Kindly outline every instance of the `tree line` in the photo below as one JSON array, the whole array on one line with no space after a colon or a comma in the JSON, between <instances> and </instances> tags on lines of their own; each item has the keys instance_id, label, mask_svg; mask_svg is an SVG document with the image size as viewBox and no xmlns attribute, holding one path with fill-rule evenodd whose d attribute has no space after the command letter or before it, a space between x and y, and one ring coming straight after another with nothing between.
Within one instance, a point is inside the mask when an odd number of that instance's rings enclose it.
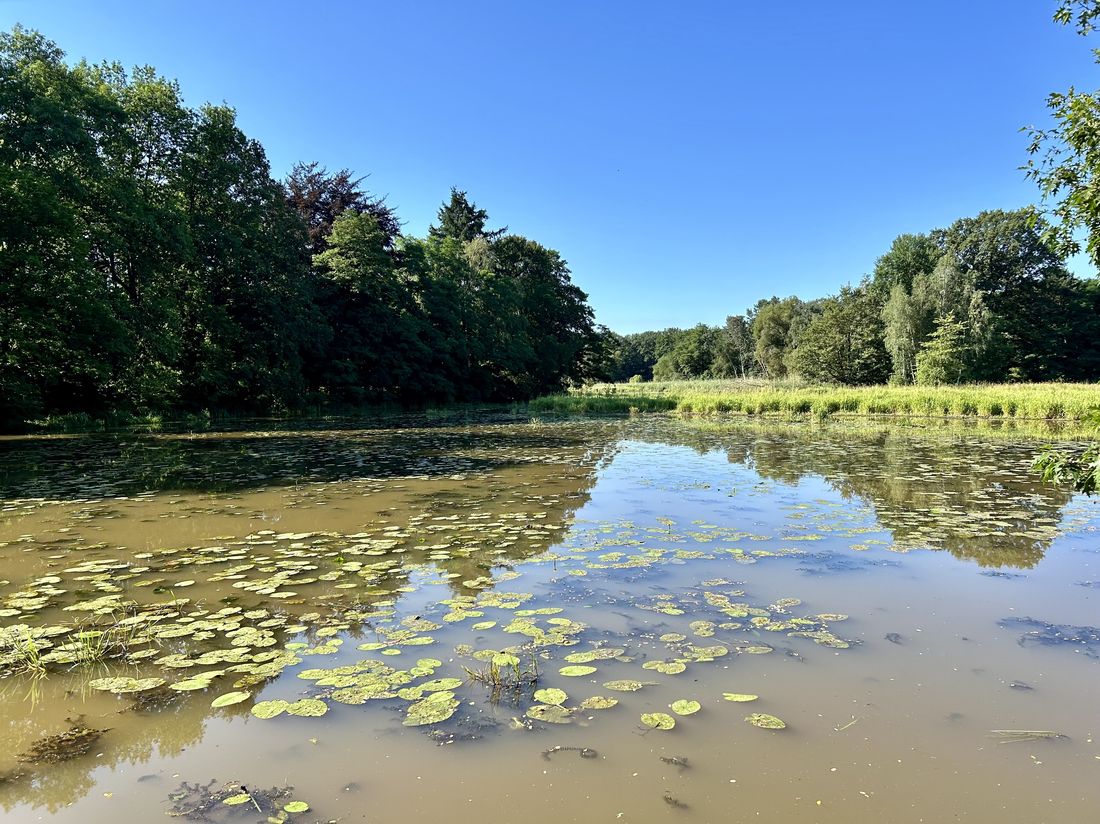
<instances>
[{"instance_id":1,"label":"tree line","mask_svg":"<svg viewBox=\"0 0 1100 824\"><path fill-rule=\"evenodd\" d=\"M690 329L670 329L614 337L610 370L612 380L662 380L699 378L798 377L807 381L855 385L883 383L936 384L987 381L1093 380L1100 377L1100 281L1072 276L1045 220L1030 208L1014 211L988 211L925 234L901 234L876 262L872 275L830 297L812 300L773 297L760 300L743 315L730 316L723 327L700 325Z\"/></svg>"},{"instance_id":2,"label":"tree line","mask_svg":"<svg viewBox=\"0 0 1100 824\"><path fill-rule=\"evenodd\" d=\"M761 299L743 315L730 316L723 327L699 326L611 337L608 373L613 381L797 376L808 381L847 384L899 383L936 384L982 381L1096 380L1100 375L1100 280L1074 278L1064 264L1068 257L1083 251L1094 266L1100 265L1100 92L1070 90L1049 95L1050 126L1030 129L1029 159L1023 169L1041 190L1041 207L1010 211L988 211L923 234L901 234L875 264L873 273L833 296L809 301L795 297ZM1100 0L1060 0L1053 17L1056 24L1073 25L1080 36L1094 33L1100 20Z\"/></svg>"},{"instance_id":3,"label":"tree line","mask_svg":"<svg viewBox=\"0 0 1100 824\"><path fill-rule=\"evenodd\" d=\"M405 235L395 211L346 169L331 173L316 163L299 163L282 182L273 178L263 147L240 131L233 108L223 105L186 106L179 85L146 66L127 71L117 63L67 65L62 51L39 33L16 27L0 40L0 426L53 414L161 413L202 410L265 414L318 405L396 402L509 400L557 390L596 374L605 357L603 334L561 255L531 239L488 227L489 215L454 188L426 238Z\"/></svg>"}]
</instances>

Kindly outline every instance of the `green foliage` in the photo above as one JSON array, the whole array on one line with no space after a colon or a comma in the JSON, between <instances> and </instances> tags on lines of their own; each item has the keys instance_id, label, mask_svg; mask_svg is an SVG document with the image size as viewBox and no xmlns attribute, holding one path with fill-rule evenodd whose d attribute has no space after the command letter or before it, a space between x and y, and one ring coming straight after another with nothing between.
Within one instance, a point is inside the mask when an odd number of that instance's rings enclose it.
<instances>
[{"instance_id":1,"label":"green foliage","mask_svg":"<svg viewBox=\"0 0 1100 824\"><path fill-rule=\"evenodd\" d=\"M660 358L671 351L686 332L680 329L670 328L659 331L652 331L622 336L611 333L609 340L610 351L607 365L608 379L614 381L624 381L635 375L640 375L643 380L652 380L654 367Z\"/></svg>"},{"instance_id":2,"label":"green foliage","mask_svg":"<svg viewBox=\"0 0 1100 824\"><path fill-rule=\"evenodd\" d=\"M912 291L914 280L920 275L926 275L933 270L942 252L933 239L928 234L901 234L893 241L890 250L876 261L870 288L878 300L883 301L899 286L906 292Z\"/></svg>"},{"instance_id":3,"label":"green foliage","mask_svg":"<svg viewBox=\"0 0 1100 824\"><path fill-rule=\"evenodd\" d=\"M663 355L653 367L653 376L655 380L667 380L681 378L708 377L715 357L720 334L717 329L700 324L680 335L674 347Z\"/></svg>"},{"instance_id":4,"label":"green foliage","mask_svg":"<svg viewBox=\"0 0 1100 824\"><path fill-rule=\"evenodd\" d=\"M750 320L743 315L727 316L725 325L719 332L715 348L714 358L709 371L717 378L746 378L756 373L753 339Z\"/></svg>"},{"instance_id":5,"label":"green foliage","mask_svg":"<svg viewBox=\"0 0 1100 824\"><path fill-rule=\"evenodd\" d=\"M487 232L485 228L489 214L483 209L479 209L468 200L467 193L452 186L449 202L443 205L438 212L439 226L432 225L429 229L430 236L434 238L451 238L464 242L469 242L479 238L495 240L505 233L505 229Z\"/></svg>"},{"instance_id":6,"label":"green foliage","mask_svg":"<svg viewBox=\"0 0 1100 824\"><path fill-rule=\"evenodd\" d=\"M1094 21L1100 18L1100 0L1062 0L1053 17L1054 21L1064 25L1074 23L1079 34L1085 35L1091 32L1096 28Z\"/></svg>"},{"instance_id":7,"label":"green foliage","mask_svg":"<svg viewBox=\"0 0 1100 824\"><path fill-rule=\"evenodd\" d=\"M791 358L796 370L803 379L814 382L853 385L871 384L884 382L890 370L890 361L883 343L883 325L878 308L869 290L861 287L855 290L843 289L838 297L827 302L823 311L810 322Z\"/></svg>"},{"instance_id":8,"label":"green foliage","mask_svg":"<svg viewBox=\"0 0 1100 824\"><path fill-rule=\"evenodd\" d=\"M795 296L780 300L774 297L769 300L761 300L756 305L751 325L755 346L756 360L764 374L771 378L784 378L789 372L789 358L798 347L802 335L822 308L822 301L805 302Z\"/></svg>"},{"instance_id":9,"label":"green foliage","mask_svg":"<svg viewBox=\"0 0 1100 824\"><path fill-rule=\"evenodd\" d=\"M1093 444L1080 454L1072 454L1060 451L1048 450L1038 457L1034 463L1034 468L1046 482L1058 485L1069 485L1076 491L1091 495L1097 491L1100 468L1100 444Z\"/></svg>"},{"instance_id":10,"label":"green foliage","mask_svg":"<svg viewBox=\"0 0 1100 824\"><path fill-rule=\"evenodd\" d=\"M922 346L916 357L916 383L923 386L932 386L944 384L957 384L962 382L965 368L964 353L964 342L965 330L961 321L956 320L953 312L937 319L935 329Z\"/></svg>"},{"instance_id":11,"label":"green foliage","mask_svg":"<svg viewBox=\"0 0 1100 824\"><path fill-rule=\"evenodd\" d=\"M609 342L559 254L525 238L485 230L488 215L455 189L427 240L401 237L397 216L346 169L332 174L314 163L295 165L285 185L273 179L263 148L238 129L235 112L227 106L186 107L178 86L145 67L128 72L116 64L68 66L56 44L18 27L0 38L0 249L0 426L17 427L30 418L145 416L199 412L266 413L329 403L524 398L604 375Z\"/></svg>"},{"instance_id":12,"label":"green foliage","mask_svg":"<svg viewBox=\"0 0 1100 824\"><path fill-rule=\"evenodd\" d=\"M695 380L689 381L606 384L591 384L567 395L533 400L529 408L540 411L585 412L671 409L686 414L732 413L749 415L810 416L825 418L835 415L886 415L926 418L942 416L1044 421L1089 422L1100 412L1100 392L1094 383L1031 383L918 386L855 386L815 385L757 380Z\"/></svg>"}]
</instances>

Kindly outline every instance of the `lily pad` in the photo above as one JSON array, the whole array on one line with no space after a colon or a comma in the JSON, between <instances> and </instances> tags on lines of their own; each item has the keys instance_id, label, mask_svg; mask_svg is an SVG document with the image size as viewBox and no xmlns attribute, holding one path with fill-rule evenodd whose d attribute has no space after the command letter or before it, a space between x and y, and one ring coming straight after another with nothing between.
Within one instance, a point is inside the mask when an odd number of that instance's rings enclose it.
<instances>
[{"instance_id":1,"label":"lily pad","mask_svg":"<svg viewBox=\"0 0 1100 824\"><path fill-rule=\"evenodd\" d=\"M290 704L286 707L286 712L291 715L302 717L319 717L325 715L329 709L326 703L318 699L306 698Z\"/></svg>"},{"instance_id":2,"label":"lily pad","mask_svg":"<svg viewBox=\"0 0 1100 824\"><path fill-rule=\"evenodd\" d=\"M752 694L728 693L723 693L724 700L732 702L748 702L757 700L759 696Z\"/></svg>"},{"instance_id":3,"label":"lily pad","mask_svg":"<svg viewBox=\"0 0 1100 824\"><path fill-rule=\"evenodd\" d=\"M663 674L673 675L683 673L687 668L683 662L675 661L647 661L642 665L643 669L661 672Z\"/></svg>"},{"instance_id":4,"label":"lily pad","mask_svg":"<svg viewBox=\"0 0 1100 824\"><path fill-rule=\"evenodd\" d=\"M656 712L654 713L643 713L641 716L641 722L648 727L661 730L670 730L674 728L676 724L675 718L666 713Z\"/></svg>"},{"instance_id":5,"label":"lily pad","mask_svg":"<svg viewBox=\"0 0 1100 824\"><path fill-rule=\"evenodd\" d=\"M648 684L644 682L630 679L620 679L606 682L603 684L604 688L616 691L622 691L631 692L639 690Z\"/></svg>"},{"instance_id":6,"label":"lily pad","mask_svg":"<svg viewBox=\"0 0 1100 824\"><path fill-rule=\"evenodd\" d=\"M271 719L285 712L290 705L290 703L282 699L275 699L257 703L251 709L251 713L256 717L262 719Z\"/></svg>"},{"instance_id":7,"label":"lily pad","mask_svg":"<svg viewBox=\"0 0 1100 824\"><path fill-rule=\"evenodd\" d=\"M533 698L543 704L552 705L561 705L568 699L568 695L565 691L555 688L546 688L535 691Z\"/></svg>"},{"instance_id":8,"label":"lily pad","mask_svg":"<svg viewBox=\"0 0 1100 824\"><path fill-rule=\"evenodd\" d=\"M755 713L745 717L745 720L756 727L778 730L786 728L786 723L777 717L772 715L760 713Z\"/></svg>"},{"instance_id":9,"label":"lily pad","mask_svg":"<svg viewBox=\"0 0 1100 824\"><path fill-rule=\"evenodd\" d=\"M425 692L435 692L456 689L464 683L462 679L451 677L446 678L441 678L432 680L419 685L419 689Z\"/></svg>"},{"instance_id":10,"label":"lily pad","mask_svg":"<svg viewBox=\"0 0 1100 824\"><path fill-rule=\"evenodd\" d=\"M247 793L239 793L223 799L222 803L226 805L234 806L247 803L252 800L250 795Z\"/></svg>"},{"instance_id":11,"label":"lily pad","mask_svg":"<svg viewBox=\"0 0 1100 824\"><path fill-rule=\"evenodd\" d=\"M557 705L552 705L541 704L530 707L525 713L528 718L548 723L563 724L569 723L572 719L572 711Z\"/></svg>"},{"instance_id":12,"label":"lily pad","mask_svg":"<svg viewBox=\"0 0 1100 824\"><path fill-rule=\"evenodd\" d=\"M701 705L698 701L685 699L681 699L673 702L670 706L674 713L678 715L685 716L693 714L697 712L701 709Z\"/></svg>"},{"instance_id":13,"label":"lily pad","mask_svg":"<svg viewBox=\"0 0 1100 824\"><path fill-rule=\"evenodd\" d=\"M251 693L242 691L237 691L224 694L214 699L211 703L211 707L218 708L229 706L240 703L247 700L251 697Z\"/></svg>"},{"instance_id":14,"label":"lily pad","mask_svg":"<svg viewBox=\"0 0 1100 824\"><path fill-rule=\"evenodd\" d=\"M459 701L454 698L454 693L447 691L432 693L427 697L412 704L408 707L406 718L403 722L403 726L418 726L437 723L444 721L451 717L459 706Z\"/></svg>"},{"instance_id":15,"label":"lily pad","mask_svg":"<svg viewBox=\"0 0 1100 824\"><path fill-rule=\"evenodd\" d=\"M308 811L310 808L308 803L301 801L293 801L284 805L283 809L288 813L300 813Z\"/></svg>"},{"instance_id":16,"label":"lily pad","mask_svg":"<svg viewBox=\"0 0 1100 824\"><path fill-rule=\"evenodd\" d=\"M596 667L584 665L569 665L559 669L559 673L564 676L575 677L585 676L597 671Z\"/></svg>"},{"instance_id":17,"label":"lily pad","mask_svg":"<svg viewBox=\"0 0 1100 824\"><path fill-rule=\"evenodd\" d=\"M608 709L615 706L619 703L618 699L610 697L600 696L594 696L580 701L580 707L587 709Z\"/></svg>"},{"instance_id":18,"label":"lily pad","mask_svg":"<svg viewBox=\"0 0 1100 824\"><path fill-rule=\"evenodd\" d=\"M110 692L116 694L125 694L139 692L159 687L167 683L161 678L154 678L138 679L122 677L96 679L88 682L88 686L93 689Z\"/></svg>"}]
</instances>

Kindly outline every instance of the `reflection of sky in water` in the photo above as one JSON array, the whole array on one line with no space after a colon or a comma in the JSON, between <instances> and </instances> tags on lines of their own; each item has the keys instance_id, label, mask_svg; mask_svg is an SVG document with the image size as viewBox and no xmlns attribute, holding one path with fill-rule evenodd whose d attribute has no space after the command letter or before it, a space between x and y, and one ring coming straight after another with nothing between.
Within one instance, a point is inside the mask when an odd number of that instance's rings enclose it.
<instances>
[{"instance_id":1,"label":"reflection of sky in water","mask_svg":"<svg viewBox=\"0 0 1100 824\"><path fill-rule=\"evenodd\" d=\"M613 819L625 804L636 822L674 814L651 788L673 785L698 816L717 821L729 809L731 778L737 778L738 807L791 821L897 821L898 809L918 809L927 820L1006 809L1084 821L1096 755L1078 720L1094 710L1087 689L1099 664L1063 648L1025 648L997 621L1015 615L1068 624L1096 623L1092 591L1077 582L1099 579L1092 504L1036 484L1027 467L1034 445L1001 440L771 427L698 428L665 419L346 436L298 434L278 442L232 438L202 446L197 464L188 444L161 445L136 459L144 482L159 478L165 493L143 501L106 501L102 515L79 516L109 547L78 550L83 558L120 553L142 529L156 528L167 548L176 529L184 545L232 545L260 525L223 514L178 518L180 508L198 509L186 485L205 472L234 488L232 506L279 516L277 530L326 532L324 552L402 525L400 575L379 580L396 605L394 619L372 618L333 655L315 655L255 690L255 700L323 695L299 670L337 667L368 658L405 668L423 656L442 660L436 678L482 665L454 648L501 649L526 639L503 631L515 611L482 607L484 615L447 623L459 595L479 596L461 581L515 571L487 592L532 593L522 609L561 608L561 613L532 618L545 633L554 617L585 624L576 647L546 646L540 686L564 689L573 702L602 692L608 679L655 681L637 693L616 693L620 706L547 731L513 732L509 727L533 702L527 694L490 702L484 687L464 685L448 748L401 724L407 701L331 704L325 719L253 719L245 705L213 713L208 702L231 685L185 697L166 713L120 713L114 697L64 695L74 679L58 674L44 685L45 705L30 715L12 691L0 694L0 730L21 741L27 717L42 726L84 709L113 729L104 739L104 767L84 759L51 768L58 788L33 792L0 783L0 800L16 821L38 816L23 800L48 797L60 821L144 821L163 813L163 800L178 778L234 777L264 786L290 782L327 817L359 809L364 801L341 797L345 784L370 782L370 806L380 820L485 821L485 810L461 806L489 785L502 786L533 822ZM839 649L765 627L730 626L705 593L768 612L772 621L837 612L851 617L825 625L853 646ZM1072 736L1036 756L1066 789L1053 809L1034 760L986 741L988 729L1051 727ZM414 614L440 624L433 643L387 657L355 647ZM760 693L759 708L791 723L781 736L745 738L745 707L721 702L723 691ZM623 646L632 660L594 662L599 672L581 679L558 675L565 655L594 644ZM542 541L490 527L502 514L543 512L569 527ZM664 711L677 699L698 699L704 708L669 732L638 733L639 713ZM699 771L656 777L624 801L624 779L661 765L653 753L690 754ZM339 609L356 595L318 582L301 586L294 612ZM70 510L56 503L7 524L1 541L64 523ZM589 805L575 815L550 813L555 795L541 782L560 769ZM602 757L587 769L556 756L549 766L538 754L553 744L595 747ZM38 479L39 491L75 496L77 469L51 466ZM216 610L224 593L204 590L204 567L185 567L172 574L199 580L189 594ZM447 542L459 533L470 557L435 561L421 546ZM88 465L101 494L125 482L125 466ZM789 775L804 776L797 797L826 797L831 804L804 814L787 782ZM9 480L36 472L20 461L9 443L0 459ZM679 658L688 661L684 675L667 676L641 665ZM723 644L730 652L711 661L691 661L691 648ZM430 532L431 519L456 516L458 533ZM26 581L23 567L12 567L0 597ZM217 494L200 499L211 511L224 508L229 498ZM61 547L44 543L12 545L41 554ZM107 442L87 460L126 452ZM817 777L824 764L842 765L846 774ZM785 612L769 607L783 597L802 601ZM51 461L73 447L72 443L46 450ZM415 782L433 768L431 793ZM771 654L737 654L744 647L774 648ZM341 560L320 555L318 574ZM699 619L712 622L707 635L691 629ZM660 640L669 632L687 636L684 643ZM657 809L636 806L650 791ZM482 763L482 775L464 772L470 762ZM159 736L184 743L157 749ZM110 809L105 792L126 803Z\"/></svg>"}]
</instances>

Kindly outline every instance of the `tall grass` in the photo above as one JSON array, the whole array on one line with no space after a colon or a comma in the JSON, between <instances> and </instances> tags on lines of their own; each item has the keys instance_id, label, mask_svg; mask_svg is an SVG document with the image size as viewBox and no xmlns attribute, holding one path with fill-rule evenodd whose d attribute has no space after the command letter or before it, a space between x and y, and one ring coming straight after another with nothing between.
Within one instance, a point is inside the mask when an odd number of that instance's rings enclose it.
<instances>
[{"instance_id":1,"label":"tall grass","mask_svg":"<svg viewBox=\"0 0 1100 824\"><path fill-rule=\"evenodd\" d=\"M587 413L673 410L686 414L734 414L814 417L884 415L915 417L954 417L1073 421L1089 420L1100 413L1100 385L1057 383L1027 384L975 384L937 387L897 386L840 387L803 385L789 382L697 380L641 383L597 384L563 395L543 397L531 402L530 410L537 413Z\"/></svg>"}]
</instances>

